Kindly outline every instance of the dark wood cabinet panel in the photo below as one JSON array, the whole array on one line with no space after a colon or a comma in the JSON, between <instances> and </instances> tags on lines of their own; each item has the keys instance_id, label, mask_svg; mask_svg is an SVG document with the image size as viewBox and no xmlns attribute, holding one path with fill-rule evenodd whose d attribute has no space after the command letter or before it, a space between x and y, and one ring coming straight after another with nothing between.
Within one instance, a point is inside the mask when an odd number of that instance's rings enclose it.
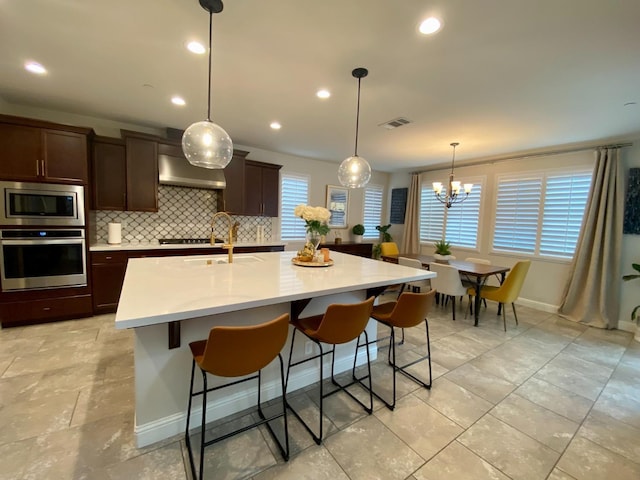
<instances>
[{"instance_id":1,"label":"dark wood cabinet panel","mask_svg":"<svg viewBox=\"0 0 640 480\"><path fill-rule=\"evenodd\" d=\"M158 210L158 175L157 142L152 140L130 137L126 137L126 166L127 188L127 210L157 212Z\"/></svg>"},{"instance_id":2,"label":"dark wood cabinet panel","mask_svg":"<svg viewBox=\"0 0 640 480\"><path fill-rule=\"evenodd\" d=\"M22 181L32 181L38 178L40 166L40 146L41 134L40 129L16 125L0 123L0 176L2 179Z\"/></svg>"},{"instance_id":3,"label":"dark wood cabinet panel","mask_svg":"<svg viewBox=\"0 0 640 480\"><path fill-rule=\"evenodd\" d=\"M279 171L280 167L275 168L271 167L263 167L262 172L262 202L263 206L262 215L272 217L277 217L279 214Z\"/></svg>"},{"instance_id":4,"label":"dark wood cabinet panel","mask_svg":"<svg viewBox=\"0 0 640 480\"><path fill-rule=\"evenodd\" d=\"M225 189L218 192L217 201L217 210L241 215L244 211L243 202L244 204L245 162L245 158L248 152L235 150L234 155L231 161L224 170L226 185Z\"/></svg>"},{"instance_id":5,"label":"dark wood cabinet panel","mask_svg":"<svg viewBox=\"0 0 640 480\"><path fill-rule=\"evenodd\" d=\"M88 145L87 134L54 129L47 129L10 123L0 123L0 155L2 159L0 163L0 177L7 180L26 181L46 181L63 183L88 184Z\"/></svg>"},{"instance_id":6,"label":"dark wood cabinet panel","mask_svg":"<svg viewBox=\"0 0 640 480\"><path fill-rule=\"evenodd\" d=\"M92 312L92 299L90 294L67 296L26 301L14 302L0 303L0 320L3 327L7 327L54 321L72 318L79 318L91 316Z\"/></svg>"},{"instance_id":7,"label":"dark wood cabinet panel","mask_svg":"<svg viewBox=\"0 0 640 480\"><path fill-rule=\"evenodd\" d=\"M93 143L92 155L93 195L93 209L100 210L115 210L124 211L126 207L126 154L124 142L118 139L100 139L96 138Z\"/></svg>"},{"instance_id":8,"label":"dark wood cabinet panel","mask_svg":"<svg viewBox=\"0 0 640 480\"><path fill-rule=\"evenodd\" d=\"M97 252L91 253L92 286L93 298L93 312L96 314L114 312L116 311L126 270L128 258L124 251L109 253Z\"/></svg>"},{"instance_id":9,"label":"dark wood cabinet panel","mask_svg":"<svg viewBox=\"0 0 640 480\"><path fill-rule=\"evenodd\" d=\"M56 130L42 130L43 158L43 174L45 180L88 184L88 143L86 135Z\"/></svg>"},{"instance_id":10,"label":"dark wood cabinet panel","mask_svg":"<svg viewBox=\"0 0 640 480\"><path fill-rule=\"evenodd\" d=\"M263 202L262 167L247 161L245 164L244 204L243 214L257 216L263 214Z\"/></svg>"},{"instance_id":11,"label":"dark wood cabinet panel","mask_svg":"<svg viewBox=\"0 0 640 480\"><path fill-rule=\"evenodd\" d=\"M373 243L367 243L343 242L339 244L331 243L320 244L318 248L329 248L330 250L342 253L350 254L367 258L372 258Z\"/></svg>"}]
</instances>

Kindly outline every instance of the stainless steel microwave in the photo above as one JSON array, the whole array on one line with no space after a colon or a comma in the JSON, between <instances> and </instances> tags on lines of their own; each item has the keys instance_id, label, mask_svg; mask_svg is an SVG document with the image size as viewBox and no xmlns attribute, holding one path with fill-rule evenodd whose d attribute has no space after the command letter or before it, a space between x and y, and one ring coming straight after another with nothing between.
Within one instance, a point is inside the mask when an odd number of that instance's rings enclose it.
<instances>
[{"instance_id":1,"label":"stainless steel microwave","mask_svg":"<svg viewBox=\"0 0 640 480\"><path fill-rule=\"evenodd\" d=\"M84 199L84 186L71 185L1 181L0 185L1 199L0 226L70 226L77 227L85 225Z\"/></svg>"}]
</instances>

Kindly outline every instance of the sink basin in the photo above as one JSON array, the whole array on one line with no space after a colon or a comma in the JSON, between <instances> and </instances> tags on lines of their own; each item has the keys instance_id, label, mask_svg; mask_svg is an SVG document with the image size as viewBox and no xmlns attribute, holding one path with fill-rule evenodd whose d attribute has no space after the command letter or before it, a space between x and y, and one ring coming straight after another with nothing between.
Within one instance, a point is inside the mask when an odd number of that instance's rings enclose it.
<instances>
[{"instance_id":1,"label":"sink basin","mask_svg":"<svg viewBox=\"0 0 640 480\"><path fill-rule=\"evenodd\" d=\"M203 265L228 264L228 257L225 255L220 255L218 256L194 258L185 258L184 261L185 263L195 265ZM262 262L263 260L257 257L253 256L233 256L233 264L240 264L249 263Z\"/></svg>"}]
</instances>

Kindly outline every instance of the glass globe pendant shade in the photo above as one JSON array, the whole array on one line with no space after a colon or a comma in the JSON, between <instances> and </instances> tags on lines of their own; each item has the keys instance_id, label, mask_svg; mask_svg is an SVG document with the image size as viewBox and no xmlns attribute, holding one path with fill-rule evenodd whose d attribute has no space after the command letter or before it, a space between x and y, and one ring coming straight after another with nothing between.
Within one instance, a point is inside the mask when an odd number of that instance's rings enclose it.
<instances>
[{"instance_id":1,"label":"glass globe pendant shade","mask_svg":"<svg viewBox=\"0 0 640 480\"><path fill-rule=\"evenodd\" d=\"M213 169L222 169L226 167L232 159L233 153L233 144L231 139L225 130L218 125L208 120L204 120L190 125L185 131L182 138L182 149L187 159L192 165L204 168Z\"/></svg>"},{"instance_id":2,"label":"glass globe pendant shade","mask_svg":"<svg viewBox=\"0 0 640 480\"><path fill-rule=\"evenodd\" d=\"M367 161L362 157L355 155L342 161L338 171L338 178L341 185L350 188L362 188L368 183L371 177L371 168Z\"/></svg>"}]
</instances>

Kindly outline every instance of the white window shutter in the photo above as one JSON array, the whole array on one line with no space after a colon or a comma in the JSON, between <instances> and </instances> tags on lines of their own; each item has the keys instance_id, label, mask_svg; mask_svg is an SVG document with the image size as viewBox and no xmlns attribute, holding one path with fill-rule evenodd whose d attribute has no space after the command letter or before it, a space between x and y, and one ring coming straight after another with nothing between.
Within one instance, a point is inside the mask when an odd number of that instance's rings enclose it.
<instances>
[{"instance_id":1,"label":"white window shutter","mask_svg":"<svg viewBox=\"0 0 640 480\"><path fill-rule=\"evenodd\" d=\"M383 191L383 187L379 185L368 185L364 191L364 201L363 224L365 228L364 238L378 238L380 233L374 228L381 224L382 207Z\"/></svg>"},{"instance_id":2,"label":"white window shutter","mask_svg":"<svg viewBox=\"0 0 640 480\"><path fill-rule=\"evenodd\" d=\"M291 173L282 173L281 178L281 187L280 238L283 240L295 240L304 239L306 234L305 222L301 218L294 216L294 209L298 204L308 204L308 193L309 177L304 175Z\"/></svg>"}]
</instances>

